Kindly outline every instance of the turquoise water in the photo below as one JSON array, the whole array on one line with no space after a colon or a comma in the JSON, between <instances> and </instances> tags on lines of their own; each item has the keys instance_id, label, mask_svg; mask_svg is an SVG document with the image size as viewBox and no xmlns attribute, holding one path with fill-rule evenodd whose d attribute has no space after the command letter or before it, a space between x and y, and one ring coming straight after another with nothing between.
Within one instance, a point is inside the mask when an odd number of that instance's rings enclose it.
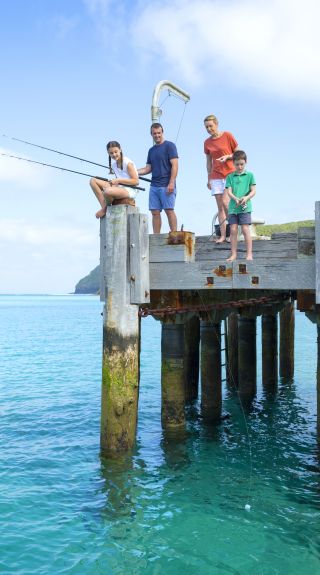
<instances>
[{"instance_id":1,"label":"turquoise water","mask_svg":"<svg viewBox=\"0 0 320 575\"><path fill-rule=\"evenodd\" d=\"M319 452L316 440L316 329L303 314L297 314L295 379L291 386L280 382L276 395L265 396L259 383L257 397L250 412L243 412L236 396L226 390L223 410L231 416L214 428L200 421L197 404L189 409L186 436L164 436L160 424L160 326L150 318L143 320L141 380L138 439L134 454L117 461L106 461L99 457L99 438L102 307L97 298L88 296L0 296L0 464L0 573L23 575L79 574L84 575L122 575L261 574L312 575L320 573L320 497Z\"/></svg>"}]
</instances>

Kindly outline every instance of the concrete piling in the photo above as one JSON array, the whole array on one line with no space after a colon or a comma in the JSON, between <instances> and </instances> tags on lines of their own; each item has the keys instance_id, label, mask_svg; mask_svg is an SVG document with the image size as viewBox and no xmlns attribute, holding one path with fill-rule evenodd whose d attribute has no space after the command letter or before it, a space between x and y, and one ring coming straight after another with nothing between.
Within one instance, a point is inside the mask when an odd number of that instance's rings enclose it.
<instances>
[{"instance_id":1,"label":"concrete piling","mask_svg":"<svg viewBox=\"0 0 320 575\"><path fill-rule=\"evenodd\" d=\"M266 315L262 315L261 321L262 339L262 383L265 389L273 389L276 387L278 379L278 323L277 314L268 314Z\"/></svg>"},{"instance_id":2,"label":"concrete piling","mask_svg":"<svg viewBox=\"0 0 320 575\"><path fill-rule=\"evenodd\" d=\"M244 315L239 315L238 322L238 366L239 388L239 392L242 397L250 399L255 395L256 391L256 317L247 317Z\"/></svg>"},{"instance_id":3,"label":"concrete piling","mask_svg":"<svg viewBox=\"0 0 320 575\"><path fill-rule=\"evenodd\" d=\"M279 371L280 375L283 380L292 380L294 373L294 331L295 327L294 304L290 301L280 312L280 352Z\"/></svg>"},{"instance_id":4,"label":"concrete piling","mask_svg":"<svg viewBox=\"0 0 320 575\"><path fill-rule=\"evenodd\" d=\"M161 362L161 383L162 397L161 416L162 426L165 428L177 428L185 425L185 360L184 323L171 323L168 321L162 321L161 352L162 361Z\"/></svg>"},{"instance_id":5,"label":"concrete piling","mask_svg":"<svg viewBox=\"0 0 320 575\"><path fill-rule=\"evenodd\" d=\"M206 320L202 320L200 326L201 348L201 413L205 419L216 420L221 417L222 403L221 365L221 322L215 323Z\"/></svg>"}]
</instances>

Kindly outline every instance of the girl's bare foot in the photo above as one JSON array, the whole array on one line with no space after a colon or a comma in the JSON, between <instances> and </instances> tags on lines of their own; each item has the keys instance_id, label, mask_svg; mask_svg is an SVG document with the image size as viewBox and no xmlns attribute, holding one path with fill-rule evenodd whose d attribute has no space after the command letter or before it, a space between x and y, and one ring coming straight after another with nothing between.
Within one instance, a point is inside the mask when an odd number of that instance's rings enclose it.
<instances>
[{"instance_id":1,"label":"girl's bare foot","mask_svg":"<svg viewBox=\"0 0 320 575\"><path fill-rule=\"evenodd\" d=\"M226 242L230 243L231 239L230 241L230 237L227 237L226 240Z\"/></svg>"},{"instance_id":2,"label":"girl's bare foot","mask_svg":"<svg viewBox=\"0 0 320 575\"><path fill-rule=\"evenodd\" d=\"M246 256L246 260L249 261L253 261L253 259L252 255L250 256Z\"/></svg>"},{"instance_id":3,"label":"girl's bare foot","mask_svg":"<svg viewBox=\"0 0 320 575\"><path fill-rule=\"evenodd\" d=\"M230 262L232 262L236 260L237 259L237 255L232 255L225 261Z\"/></svg>"},{"instance_id":4,"label":"girl's bare foot","mask_svg":"<svg viewBox=\"0 0 320 575\"><path fill-rule=\"evenodd\" d=\"M106 215L106 206L105 208L102 208L96 213L96 217L97 219L102 218Z\"/></svg>"},{"instance_id":5,"label":"girl's bare foot","mask_svg":"<svg viewBox=\"0 0 320 575\"><path fill-rule=\"evenodd\" d=\"M217 244L225 243L224 242L225 240L226 239L222 237L214 242Z\"/></svg>"}]
</instances>

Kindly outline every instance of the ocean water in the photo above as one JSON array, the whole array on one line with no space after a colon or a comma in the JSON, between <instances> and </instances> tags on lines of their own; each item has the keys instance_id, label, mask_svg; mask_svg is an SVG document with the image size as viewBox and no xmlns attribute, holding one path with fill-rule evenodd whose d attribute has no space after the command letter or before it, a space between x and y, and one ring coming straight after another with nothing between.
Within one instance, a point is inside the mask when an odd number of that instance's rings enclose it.
<instances>
[{"instance_id":1,"label":"ocean water","mask_svg":"<svg viewBox=\"0 0 320 575\"><path fill-rule=\"evenodd\" d=\"M0 296L0 573L19 575L141 575L246 575L315 575L320 572L320 500L319 449L316 438L316 328L303 314L297 313L295 378L291 384L280 382L276 394L265 394L261 387L259 366L257 396L250 410L243 409L237 396L228 390L224 391L224 412L230 416L214 427L201 421L198 403L188 409L187 433L174 436L163 434L160 423L160 325L151 318L142 320L141 383L137 445L133 453L118 460L107 460L100 457L99 448L102 306L95 296Z\"/></svg>"}]
</instances>

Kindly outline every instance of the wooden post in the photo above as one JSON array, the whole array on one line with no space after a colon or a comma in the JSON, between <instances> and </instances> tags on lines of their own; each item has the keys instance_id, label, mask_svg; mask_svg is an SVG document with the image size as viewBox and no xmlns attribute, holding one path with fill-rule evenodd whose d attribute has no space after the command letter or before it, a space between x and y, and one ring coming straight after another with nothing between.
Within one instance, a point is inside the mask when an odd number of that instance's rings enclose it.
<instances>
[{"instance_id":1,"label":"wooden post","mask_svg":"<svg viewBox=\"0 0 320 575\"><path fill-rule=\"evenodd\" d=\"M185 346L184 341L184 323L169 323L169 321L162 321L161 354L162 352L161 378L162 400L161 416L162 426L165 428L177 428L185 425L185 415L184 411L185 405L185 380L184 357ZM175 321L179 320L176 316Z\"/></svg>"},{"instance_id":2,"label":"wooden post","mask_svg":"<svg viewBox=\"0 0 320 575\"><path fill-rule=\"evenodd\" d=\"M205 419L216 420L221 417L222 403L221 365L221 322L213 323L202 319L200 326L201 348L201 410L202 414Z\"/></svg>"},{"instance_id":3,"label":"wooden post","mask_svg":"<svg viewBox=\"0 0 320 575\"><path fill-rule=\"evenodd\" d=\"M317 432L318 438L320 441L320 325L318 322L317 324Z\"/></svg>"},{"instance_id":4,"label":"wooden post","mask_svg":"<svg viewBox=\"0 0 320 575\"><path fill-rule=\"evenodd\" d=\"M251 399L256 394L256 317L247 317L243 315L239 315L238 322L238 362L239 368L238 372L239 376L239 392L243 398Z\"/></svg>"},{"instance_id":5,"label":"wooden post","mask_svg":"<svg viewBox=\"0 0 320 575\"><path fill-rule=\"evenodd\" d=\"M227 382L231 388L238 388L238 312L233 312L228 316L227 321L228 362L226 368L226 376Z\"/></svg>"},{"instance_id":6,"label":"wooden post","mask_svg":"<svg viewBox=\"0 0 320 575\"><path fill-rule=\"evenodd\" d=\"M198 316L194 316L185 323L185 381L186 403L189 403L197 399L198 395L199 369L200 321Z\"/></svg>"},{"instance_id":7,"label":"wooden post","mask_svg":"<svg viewBox=\"0 0 320 575\"><path fill-rule=\"evenodd\" d=\"M291 380L294 374L294 330L295 324L294 307L294 303L290 302L280 311L280 362L279 366L280 376L285 380Z\"/></svg>"},{"instance_id":8,"label":"wooden post","mask_svg":"<svg viewBox=\"0 0 320 575\"><path fill-rule=\"evenodd\" d=\"M261 325L262 333L262 381L264 388L273 389L276 387L278 379L278 329L277 314L269 314L265 315L262 315Z\"/></svg>"},{"instance_id":9,"label":"wooden post","mask_svg":"<svg viewBox=\"0 0 320 575\"><path fill-rule=\"evenodd\" d=\"M130 284L129 231L128 216L132 213L136 213L138 209L128 206L120 205L108 209L106 216L101 222L101 226L104 230L101 236L104 240L101 258L103 262L104 283L105 289L104 297L105 301L103 323L103 353L101 411L101 449L104 454L115 454L129 449L134 445L136 431L138 400L139 372L139 328L138 305L130 304Z\"/></svg>"}]
</instances>

